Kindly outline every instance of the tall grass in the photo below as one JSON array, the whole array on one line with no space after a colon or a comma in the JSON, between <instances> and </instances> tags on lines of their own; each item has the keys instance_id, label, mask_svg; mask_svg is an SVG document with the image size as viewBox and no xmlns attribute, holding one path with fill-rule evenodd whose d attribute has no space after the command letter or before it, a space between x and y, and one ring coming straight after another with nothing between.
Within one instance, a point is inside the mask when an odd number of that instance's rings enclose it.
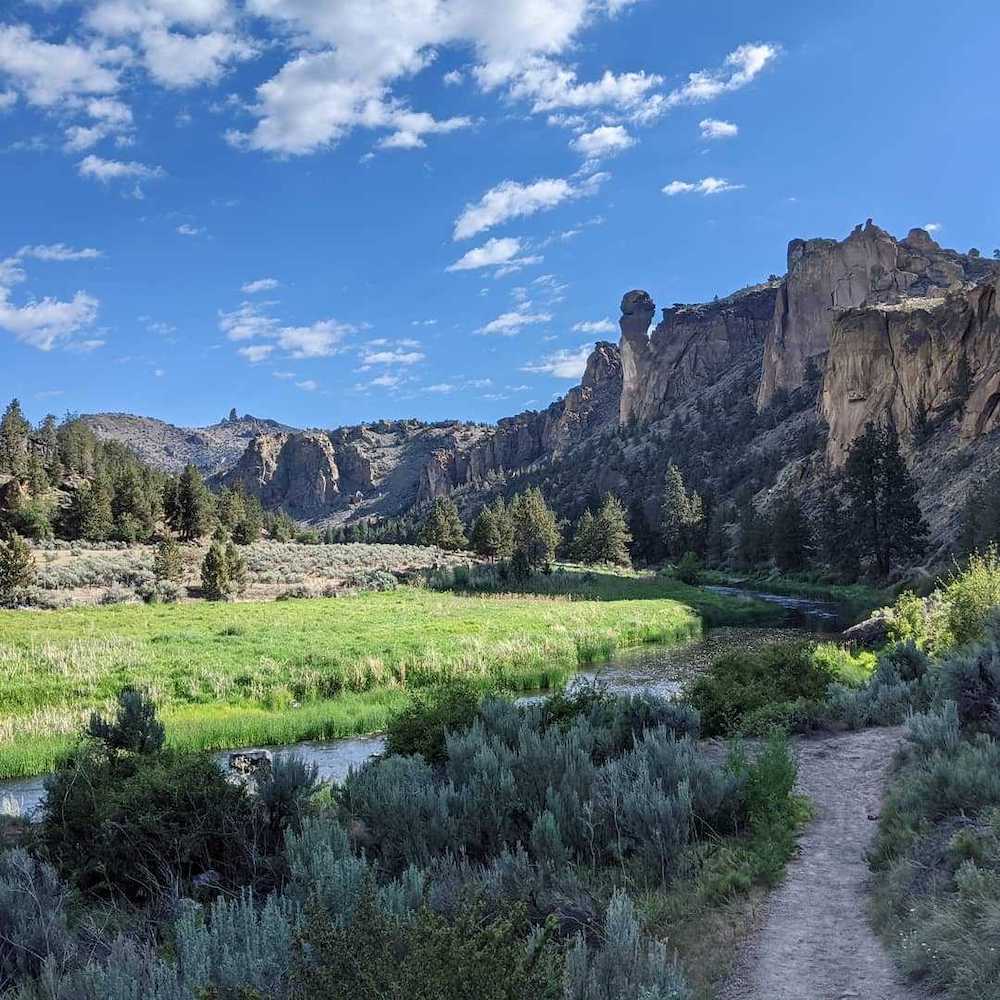
<instances>
[{"instance_id":1,"label":"tall grass","mask_svg":"<svg viewBox=\"0 0 1000 1000\"><path fill-rule=\"evenodd\" d=\"M0 613L0 777L24 776L48 769L92 710L109 706L123 685L141 686L157 700L168 724L168 737L174 745L211 748L350 735L378 730L407 689L461 676L485 687L522 691L543 689L562 683L577 666L611 657L617 649L649 642L673 642L698 635L702 624L692 609L670 598L592 602L532 596L463 596L406 587L393 592L360 594L349 598L260 603L85 607L41 614L25 611Z\"/></svg>"}]
</instances>

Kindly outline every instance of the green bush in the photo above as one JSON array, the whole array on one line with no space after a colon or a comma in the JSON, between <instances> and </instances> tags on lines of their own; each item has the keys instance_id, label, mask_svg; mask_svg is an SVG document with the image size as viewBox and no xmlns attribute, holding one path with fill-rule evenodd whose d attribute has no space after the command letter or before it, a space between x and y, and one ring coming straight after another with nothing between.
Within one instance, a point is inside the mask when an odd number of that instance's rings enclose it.
<instances>
[{"instance_id":1,"label":"green bush","mask_svg":"<svg viewBox=\"0 0 1000 1000\"><path fill-rule=\"evenodd\" d=\"M707 736L728 735L743 731L748 721L760 720L768 705L782 705L803 700L807 703L823 701L829 686L837 679L836 669L828 657L816 656L815 647L807 643L772 644L756 651L726 653L715 660L708 671L693 682L688 689L688 700L700 713L703 734Z\"/></svg>"},{"instance_id":2,"label":"green bush","mask_svg":"<svg viewBox=\"0 0 1000 1000\"><path fill-rule=\"evenodd\" d=\"M682 557L675 568L674 574L675 578L686 584L694 586L700 583L702 571L702 566L701 562L695 553L691 551L687 551Z\"/></svg>"},{"instance_id":3,"label":"green bush","mask_svg":"<svg viewBox=\"0 0 1000 1000\"><path fill-rule=\"evenodd\" d=\"M387 728L386 741L388 753L402 756L421 754L427 761L436 762L443 760L446 754L446 733L467 728L475 717L479 707L480 693L473 685L458 681L415 691L404 709L391 720Z\"/></svg>"}]
</instances>

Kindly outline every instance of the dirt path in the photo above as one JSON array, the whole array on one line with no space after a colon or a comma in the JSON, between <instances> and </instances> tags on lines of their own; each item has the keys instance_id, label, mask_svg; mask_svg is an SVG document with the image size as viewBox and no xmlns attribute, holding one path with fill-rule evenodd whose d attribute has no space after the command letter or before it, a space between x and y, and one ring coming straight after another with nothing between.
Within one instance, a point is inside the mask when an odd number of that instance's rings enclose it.
<instances>
[{"instance_id":1,"label":"dirt path","mask_svg":"<svg viewBox=\"0 0 1000 1000\"><path fill-rule=\"evenodd\" d=\"M812 800L817 815L800 840L800 854L789 866L784 881L771 895L759 929L744 950L719 1000L917 1000L924 995L905 985L868 924L865 911L869 872L863 856L874 834L879 810L887 765L902 737L902 728L888 728L800 741L796 746L800 791Z\"/></svg>"}]
</instances>

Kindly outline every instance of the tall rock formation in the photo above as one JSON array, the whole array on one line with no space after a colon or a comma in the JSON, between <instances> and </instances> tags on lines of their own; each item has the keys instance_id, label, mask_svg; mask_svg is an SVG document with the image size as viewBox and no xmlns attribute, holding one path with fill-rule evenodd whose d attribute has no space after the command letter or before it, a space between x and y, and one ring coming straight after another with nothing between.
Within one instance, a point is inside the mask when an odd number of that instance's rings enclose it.
<instances>
[{"instance_id":1,"label":"tall rock formation","mask_svg":"<svg viewBox=\"0 0 1000 1000\"><path fill-rule=\"evenodd\" d=\"M788 271L777 298L772 324L766 342L757 404L762 409L770 403L779 390L792 390L806 383L811 365L822 371L835 322L841 312L867 305L892 304L914 297L937 298L987 276L990 272L989 261L941 248L924 229L914 229L900 242L869 220L865 226L857 226L845 240L815 239L790 241L787 255Z\"/></svg>"},{"instance_id":2,"label":"tall rock formation","mask_svg":"<svg viewBox=\"0 0 1000 1000\"><path fill-rule=\"evenodd\" d=\"M621 423L647 423L669 415L671 406L709 386L734 365L759 355L773 317L779 282L773 281L748 288L706 304L679 304L663 309L663 318L649 336L647 330L655 308L651 297L644 291L631 291L622 299L621 348L624 379L620 412Z\"/></svg>"},{"instance_id":3,"label":"tall rock formation","mask_svg":"<svg viewBox=\"0 0 1000 1000\"><path fill-rule=\"evenodd\" d=\"M282 507L291 514L305 518L317 517L332 509L339 495L340 473L331 441L328 434L303 432L260 435L251 442L235 467L221 477L221 482L230 488L240 483L247 493L258 497L265 506Z\"/></svg>"},{"instance_id":4,"label":"tall rock formation","mask_svg":"<svg viewBox=\"0 0 1000 1000\"><path fill-rule=\"evenodd\" d=\"M895 304L876 304L843 312L834 321L820 403L820 412L830 428L826 455L833 466L842 466L851 442L862 432L866 423L891 418L907 447L918 446L922 436L946 420L955 419L961 437L967 442L1000 427L1000 277L939 297L909 298Z\"/></svg>"}]
</instances>

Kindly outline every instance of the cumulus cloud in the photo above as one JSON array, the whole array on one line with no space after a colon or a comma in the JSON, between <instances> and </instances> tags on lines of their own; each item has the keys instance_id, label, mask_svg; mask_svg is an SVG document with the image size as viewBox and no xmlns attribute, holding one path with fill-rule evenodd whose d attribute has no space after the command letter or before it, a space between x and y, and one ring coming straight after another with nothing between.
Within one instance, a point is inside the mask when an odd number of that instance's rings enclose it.
<instances>
[{"instance_id":1,"label":"cumulus cloud","mask_svg":"<svg viewBox=\"0 0 1000 1000\"><path fill-rule=\"evenodd\" d=\"M487 268L495 268L495 275L500 276L511 273L531 264L540 262L542 258L537 255L528 255L520 256L523 242L518 238L491 238L483 245L468 251L465 255L445 269L449 272L465 271Z\"/></svg>"},{"instance_id":2,"label":"cumulus cloud","mask_svg":"<svg viewBox=\"0 0 1000 1000\"><path fill-rule=\"evenodd\" d=\"M588 345L575 350L559 350L535 362L524 365L521 370L535 374L546 374L561 379L578 380L583 376L592 347Z\"/></svg>"},{"instance_id":3,"label":"cumulus cloud","mask_svg":"<svg viewBox=\"0 0 1000 1000\"><path fill-rule=\"evenodd\" d=\"M237 353L246 358L251 364L255 364L264 361L270 356L274 349L273 345L267 344L261 345L252 345L238 349Z\"/></svg>"},{"instance_id":4,"label":"cumulus cloud","mask_svg":"<svg viewBox=\"0 0 1000 1000\"><path fill-rule=\"evenodd\" d=\"M181 89L217 82L231 65L254 58L259 50L255 45L246 40L228 33L213 31L193 36L160 29L150 29L141 34L141 42L147 70L157 82L168 88Z\"/></svg>"},{"instance_id":5,"label":"cumulus cloud","mask_svg":"<svg viewBox=\"0 0 1000 1000\"><path fill-rule=\"evenodd\" d=\"M579 135L571 143L572 148L589 159L594 160L609 156L615 155L635 145L635 140L622 125L605 125Z\"/></svg>"},{"instance_id":6,"label":"cumulus cloud","mask_svg":"<svg viewBox=\"0 0 1000 1000\"><path fill-rule=\"evenodd\" d=\"M280 347L289 352L292 358L312 358L327 357L336 353L340 344L349 333L354 332L356 328L349 324L340 323L334 320L323 320L309 326L297 327L284 327L278 333L277 342Z\"/></svg>"},{"instance_id":7,"label":"cumulus cloud","mask_svg":"<svg viewBox=\"0 0 1000 1000\"><path fill-rule=\"evenodd\" d=\"M55 43L35 38L30 27L23 25L0 25L0 73L29 103L40 107L51 108L58 104L79 99L87 95L102 95L114 93L119 87L118 64L128 55L95 43L87 47L71 42Z\"/></svg>"},{"instance_id":8,"label":"cumulus cloud","mask_svg":"<svg viewBox=\"0 0 1000 1000\"><path fill-rule=\"evenodd\" d=\"M49 262L89 260L101 255L94 249L75 250L63 244L24 246L14 256L0 260L0 328L14 335L19 341L43 351L48 351L59 345L85 350L94 349L104 343L98 340L80 341L75 339L76 334L93 325L97 317L100 301L83 291L77 291L70 300L61 300L50 297L39 299L30 297L21 305L12 301L13 289L28 280L22 261L28 259Z\"/></svg>"},{"instance_id":9,"label":"cumulus cloud","mask_svg":"<svg viewBox=\"0 0 1000 1000\"><path fill-rule=\"evenodd\" d=\"M705 118L699 122L699 127L701 138L705 140L716 140L735 137L739 132L738 126L734 123L711 118Z\"/></svg>"},{"instance_id":10,"label":"cumulus cloud","mask_svg":"<svg viewBox=\"0 0 1000 1000\"><path fill-rule=\"evenodd\" d=\"M708 102L726 93L741 89L750 83L771 63L780 55L780 47L770 43L752 43L742 45L727 55L722 67L716 70L702 70L690 74L686 83L668 94L665 100L667 107Z\"/></svg>"},{"instance_id":11,"label":"cumulus cloud","mask_svg":"<svg viewBox=\"0 0 1000 1000\"><path fill-rule=\"evenodd\" d=\"M190 224L185 223L180 225L176 228L176 232L180 235L188 237L196 237L205 233L205 229L201 227L197 227Z\"/></svg>"},{"instance_id":12,"label":"cumulus cloud","mask_svg":"<svg viewBox=\"0 0 1000 1000\"><path fill-rule=\"evenodd\" d=\"M245 284L241 287L241 291L246 294L254 294L275 289L280 286L280 282L276 279L268 277L252 281Z\"/></svg>"},{"instance_id":13,"label":"cumulus cloud","mask_svg":"<svg viewBox=\"0 0 1000 1000\"><path fill-rule=\"evenodd\" d=\"M618 326L608 318L606 317L599 320L591 321L582 321L577 323L572 327L573 331L592 335L599 334L613 333L618 331Z\"/></svg>"},{"instance_id":14,"label":"cumulus cloud","mask_svg":"<svg viewBox=\"0 0 1000 1000\"><path fill-rule=\"evenodd\" d=\"M419 351L410 351L388 350L386 351L367 351L362 358L362 366L369 367L375 365L402 365L407 366L417 364L425 359L425 354Z\"/></svg>"},{"instance_id":15,"label":"cumulus cloud","mask_svg":"<svg viewBox=\"0 0 1000 1000\"><path fill-rule=\"evenodd\" d=\"M940 231L943 227L942 223L936 222L931 222L924 225L923 228L930 234L934 234Z\"/></svg>"},{"instance_id":16,"label":"cumulus cloud","mask_svg":"<svg viewBox=\"0 0 1000 1000\"><path fill-rule=\"evenodd\" d=\"M607 70L598 81L579 83L576 72L550 59L537 59L525 67L511 85L509 94L516 99L524 99L531 102L533 112L538 113L564 109L580 110L607 107L627 110L641 105L648 95L664 81L660 76L643 72L630 72L617 75Z\"/></svg>"},{"instance_id":17,"label":"cumulus cloud","mask_svg":"<svg viewBox=\"0 0 1000 1000\"><path fill-rule=\"evenodd\" d=\"M505 312L476 331L485 335L495 334L506 336L512 336L517 334L526 326L545 324L551 322L552 318L551 314L543 312L530 312L531 305L529 302L525 302L514 311Z\"/></svg>"},{"instance_id":18,"label":"cumulus cloud","mask_svg":"<svg viewBox=\"0 0 1000 1000\"><path fill-rule=\"evenodd\" d=\"M427 145L423 137L427 135L444 134L473 126L473 120L466 116L456 116L443 120L437 120L431 115L423 112L399 111L388 114L386 121L395 131L379 141L378 146L383 149L410 149L423 148Z\"/></svg>"},{"instance_id":19,"label":"cumulus cloud","mask_svg":"<svg viewBox=\"0 0 1000 1000\"><path fill-rule=\"evenodd\" d=\"M291 358L306 359L329 357L339 352L344 338L358 330L356 326L331 319L323 320L304 326L286 326L266 311L265 305L247 301L232 311L219 311L219 328L231 341L266 340L270 343L239 349L239 353L252 361L260 361L270 356L275 349L283 349ZM261 347L256 352L251 347Z\"/></svg>"},{"instance_id":20,"label":"cumulus cloud","mask_svg":"<svg viewBox=\"0 0 1000 1000\"><path fill-rule=\"evenodd\" d=\"M320 386L317 381L310 379L306 379L306 380L295 382L296 387L303 391L311 392L316 390Z\"/></svg>"},{"instance_id":21,"label":"cumulus cloud","mask_svg":"<svg viewBox=\"0 0 1000 1000\"><path fill-rule=\"evenodd\" d=\"M506 180L487 191L478 202L467 204L455 222L453 236L455 240L465 239L514 219L529 216L552 209L568 200L593 195L609 175L605 173L595 173L578 183L564 178L543 178L527 184Z\"/></svg>"},{"instance_id":22,"label":"cumulus cloud","mask_svg":"<svg viewBox=\"0 0 1000 1000\"><path fill-rule=\"evenodd\" d=\"M708 195L743 189L745 185L732 183L722 178L707 177L695 182L689 182L677 180L672 181L662 188L662 193L672 197L681 194L694 193Z\"/></svg>"}]
</instances>

